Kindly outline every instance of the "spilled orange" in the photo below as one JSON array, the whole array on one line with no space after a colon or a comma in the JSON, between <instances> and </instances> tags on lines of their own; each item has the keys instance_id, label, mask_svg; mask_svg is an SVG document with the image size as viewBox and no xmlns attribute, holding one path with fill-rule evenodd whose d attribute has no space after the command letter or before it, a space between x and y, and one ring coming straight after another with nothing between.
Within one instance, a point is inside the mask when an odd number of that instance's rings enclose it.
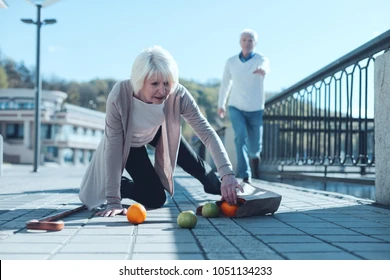
<instances>
[{"instance_id":1,"label":"spilled orange","mask_svg":"<svg viewBox=\"0 0 390 280\"><path fill-rule=\"evenodd\" d=\"M223 215L224 215L228 217L235 217L237 212L238 206L237 204L233 205L230 205L225 201L224 200L220 206L220 209Z\"/></svg>"},{"instance_id":2,"label":"spilled orange","mask_svg":"<svg viewBox=\"0 0 390 280\"><path fill-rule=\"evenodd\" d=\"M239 198L238 199L238 204L230 205L225 201L223 201L220 205L220 209L223 215L229 217L236 217L236 213L239 206L240 205L242 205L245 201L245 199Z\"/></svg>"},{"instance_id":3,"label":"spilled orange","mask_svg":"<svg viewBox=\"0 0 390 280\"><path fill-rule=\"evenodd\" d=\"M146 211L145 207L141 204L138 203L134 204L133 204L128 208L127 215L126 215L129 222L136 225L139 224L143 223L146 219L147 214Z\"/></svg>"}]
</instances>

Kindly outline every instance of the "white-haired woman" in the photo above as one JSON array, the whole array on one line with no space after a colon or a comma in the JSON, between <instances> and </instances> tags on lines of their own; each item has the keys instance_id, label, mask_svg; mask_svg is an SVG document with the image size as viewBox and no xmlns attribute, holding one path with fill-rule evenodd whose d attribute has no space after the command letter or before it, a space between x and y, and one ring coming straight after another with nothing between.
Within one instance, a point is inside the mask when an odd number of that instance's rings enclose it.
<instances>
[{"instance_id":1,"label":"white-haired woman","mask_svg":"<svg viewBox=\"0 0 390 280\"><path fill-rule=\"evenodd\" d=\"M120 214L126 214L126 209L121 206L121 198L129 198L138 202L149 208L158 208L163 206L166 200L165 190L172 196L174 192L173 172L177 164L203 184L205 192L213 194L220 194L224 200L231 204L237 203L236 187L243 191L234 175L233 170L225 149L217 134L201 113L195 101L187 89L178 83L178 70L176 62L168 51L156 46L145 50L138 55L134 61L130 79L119 82L114 86L107 99L105 133L88 167L81 184L79 196L80 200L90 209L96 208L106 201L108 206L97 214L101 216L114 216ZM194 152L181 134L180 123L181 116L190 125L207 148L214 161L221 180L216 175L208 164ZM147 143L155 147L155 162L153 166L148 156L146 148ZM124 169L130 174L131 179L122 176Z\"/></svg>"}]
</instances>

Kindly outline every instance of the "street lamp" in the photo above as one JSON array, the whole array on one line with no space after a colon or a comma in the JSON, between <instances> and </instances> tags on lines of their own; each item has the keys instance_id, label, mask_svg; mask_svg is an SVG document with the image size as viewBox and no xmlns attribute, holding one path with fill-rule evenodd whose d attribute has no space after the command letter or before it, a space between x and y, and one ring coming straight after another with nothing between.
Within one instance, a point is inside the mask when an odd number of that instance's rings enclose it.
<instances>
[{"instance_id":1,"label":"street lamp","mask_svg":"<svg viewBox=\"0 0 390 280\"><path fill-rule=\"evenodd\" d=\"M27 24L33 24L37 26L37 42L36 65L36 84L35 107L35 133L34 142L35 140L34 147L34 165L33 172L37 172L39 163L40 153L40 128L41 124L40 117L40 111L41 95L40 97L41 89L40 66L40 30L42 25L54 24L57 21L54 19L47 19L41 22L41 10L42 6L46 6L42 1L38 1L39 4L34 3L33 1L29 1L37 7L37 18L36 22L31 19L21 19L21 21ZM53 0L49 2L54 2Z\"/></svg>"}]
</instances>

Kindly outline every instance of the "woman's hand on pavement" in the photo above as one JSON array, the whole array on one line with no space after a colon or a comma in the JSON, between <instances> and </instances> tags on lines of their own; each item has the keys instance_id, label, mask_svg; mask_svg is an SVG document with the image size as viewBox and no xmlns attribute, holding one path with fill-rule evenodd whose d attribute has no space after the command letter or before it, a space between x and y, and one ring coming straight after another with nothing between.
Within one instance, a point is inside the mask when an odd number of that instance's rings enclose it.
<instances>
[{"instance_id":1,"label":"woman's hand on pavement","mask_svg":"<svg viewBox=\"0 0 390 280\"><path fill-rule=\"evenodd\" d=\"M229 175L225 175L222 179L221 188L222 200L226 200L230 205L237 204L237 194L236 189L238 188L243 194L244 190L243 187L240 185L234 175L230 174Z\"/></svg>"}]
</instances>

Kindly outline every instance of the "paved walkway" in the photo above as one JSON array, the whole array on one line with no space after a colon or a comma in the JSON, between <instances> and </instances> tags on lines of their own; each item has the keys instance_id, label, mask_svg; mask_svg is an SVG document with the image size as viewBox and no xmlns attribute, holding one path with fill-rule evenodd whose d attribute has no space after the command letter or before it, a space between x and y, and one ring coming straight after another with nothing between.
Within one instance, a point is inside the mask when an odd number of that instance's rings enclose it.
<instances>
[{"instance_id":1,"label":"paved walkway","mask_svg":"<svg viewBox=\"0 0 390 280\"><path fill-rule=\"evenodd\" d=\"M176 219L181 210L192 210L208 201L219 200L218 196L205 194L200 183L179 169L176 173L176 192L173 199L169 199L163 208L149 211L146 222L137 226L131 225L124 216L110 218L94 217L92 211L83 211L65 219L65 228L58 232L46 232L26 230L25 225L28 220L37 219L73 208L81 205L77 197L79 184L85 167L70 167L46 166L41 168L39 173L31 173L32 166L5 165L4 174L0 179L0 259L126 259L140 260L159 259L251 259L268 259L272 260L289 259L349 259L390 259L390 209L374 206L367 200L360 200L339 194L299 188L283 184L256 181L257 185L283 195L281 207L273 216L254 217L235 219L221 217L209 219L198 216L198 225L192 230L179 228ZM123 199L123 204L130 205L132 201Z\"/></svg>"}]
</instances>

